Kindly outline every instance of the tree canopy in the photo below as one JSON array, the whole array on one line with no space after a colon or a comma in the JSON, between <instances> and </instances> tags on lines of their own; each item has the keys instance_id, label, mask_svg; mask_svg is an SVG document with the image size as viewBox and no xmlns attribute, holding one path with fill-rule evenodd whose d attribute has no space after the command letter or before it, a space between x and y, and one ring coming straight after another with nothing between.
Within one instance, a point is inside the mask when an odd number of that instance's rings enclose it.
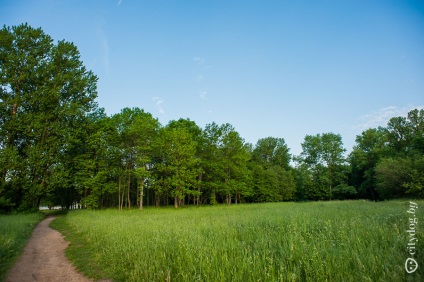
<instances>
[{"instance_id":1,"label":"tree canopy","mask_svg":"<svg viewBox=\"0 0 424 282\"><path fill-rule=\"evenodd\" d=\"M97 107L95 100L97 96L96 87L97 77L83 66L77 48L71 43L64 41L53 44L51 37L45 34L41 28L36 29L24 24L13 28L3 27L0 32L0 82L1 88L0 97L1 101L0 110L0 139L1 157L3 164L1 168L1 182L4 202L9 202L12 206L27 208L38 207L43 198L53 193L61 181L59 175L65 175L64 166L62 159L69 149L68 145L79 133L80 125L90 112Z\"/></svg>"},{"instance_id":2,"label":"tree canopy","mask_svg":"<svg viewBox=\"0 0 424 282\"><path fill-rule=\"evenodd\" d=\"M356 145L347 157L341 135L332 132L305 136L300 156L292 156L284 138L268 137L261 139L254 145L247 143L230 123L218 124L212 122L202 128L189 119L172 120L165 126L150 114L139 108L125 108L110 117L97 104L97 77L83 66L77 46L63 40L56 43L42 29L23 24L18 26L2 27L0 33L0 211L37 209L41 205L51 206L58 205L67 208L137 207L141 209L146 205L173 205L177 208L189 204L203 204L311 200L349 199L362 198L377 200L399 197L424 197L424 110L411 110L406 117L393 117L385 127L367 129L356 137Z\"/></svg>"}]
</instances>

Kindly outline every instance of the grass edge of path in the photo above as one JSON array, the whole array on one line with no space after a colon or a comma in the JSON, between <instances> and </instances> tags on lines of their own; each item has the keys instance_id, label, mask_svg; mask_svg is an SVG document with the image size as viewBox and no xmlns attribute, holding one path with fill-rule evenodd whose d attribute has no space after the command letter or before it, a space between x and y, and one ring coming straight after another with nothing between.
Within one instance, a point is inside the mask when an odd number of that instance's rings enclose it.
<instances>
[{"instance_id":1,"label":"grass edge of path","mask_svg":"<svg viewBox=\"0 0 424 282\"><path fill-rule=\"evenodd\" d=\"M2 246L3 250L0 259L0 281L4 281L7 277L9 273L12 268L22 255L25 247L31 237L34 230L39 223L44 219L46 215L44 213L38 212L31 214L15 214L10 216L26 216L30 215L35 217L29 221L23 224L17 225L19 229L11 230L13 231L9 233L15 233L17 236L8 239L13 242L9 248ZM8 214L4 216L9 216ZM5 234L0 234L5 236Z\"/></svg>"},{"instance_id":2,"label":"grass edge of path","mask_svg":"<svg viewBox=\"0 0 424 282\"><path fill-rule=\"evenodd\" d=\"M66 215L61 215L51 222L49 226L54 229L61 233L64 238L69 244L65 250L65 254L67 258L76 269L80 273L89 278L96 280L101 280L108 279L106 270L98 263L96 258L95 253L91 248L89 242L80 234L66 222Z\"/></svg>"}]
</instances>

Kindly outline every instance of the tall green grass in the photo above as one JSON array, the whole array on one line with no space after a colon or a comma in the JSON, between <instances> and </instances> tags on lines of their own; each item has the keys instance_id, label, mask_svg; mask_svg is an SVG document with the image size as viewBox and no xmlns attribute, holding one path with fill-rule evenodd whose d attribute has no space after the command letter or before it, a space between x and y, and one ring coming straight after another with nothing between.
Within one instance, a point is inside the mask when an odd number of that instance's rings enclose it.
<instances>
[{"instance_id":1,"label":"tall green grass","mask_svg":"<svg viewBox=\"0 0 424 282\"><path fill-rule=\"evenodd\" d=\"M21 253L35 226L44 216L40 213L34 213L32 214L1 215L0 216L0 281L3 281L7 272Z\"/></svg>"},{"instance_id":2,"label":"tall green grass","mask_svg":"<svg viewBox=\"0 0 424 282\"><path fill-rule=\"evenodd\" d=\"M418 228L416 232L418 240L416 259L420 265L415 273L407 274L403 266L408 256L406 248L409 241L407 232L409 216L406 211L409 203L405 201L394 201L377 203L362 201L295 203L278 203L203 207L197 208L193 207L176 210L167 208L124 211L120 212L114 210L98 211L70 211L67 216L56 219L59 229L70 231L80 239L78 245L72 244L69 253L84 249L88 250L83 260L101 268L108 277L118 281L329 281L392 281L419 280L423 278L424 239L423 218L424 201L418 201ZM82 259L74 255L73 260Z\"/></svg>"}]
</instances>

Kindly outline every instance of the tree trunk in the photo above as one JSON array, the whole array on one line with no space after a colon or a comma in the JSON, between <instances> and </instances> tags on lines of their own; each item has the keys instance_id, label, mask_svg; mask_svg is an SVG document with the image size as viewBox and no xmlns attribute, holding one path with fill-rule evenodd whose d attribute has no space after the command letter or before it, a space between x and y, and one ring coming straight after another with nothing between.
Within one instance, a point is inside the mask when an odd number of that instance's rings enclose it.
<instances>
[{"instance_id":1,"label":"tree trunk","mask_svg":"<svg viewBox=\"0 0 424 282\"><path fill-rule=\"evenodd\" d=\"M84 199L86 199L87 195L87 190L85 186L84 188ZM84 208L88 207L86 205L86 201L84 201L83 208Z\"/></svg>"},{"instance_id":2,"label":"tree trunk","mask_svg":"<svg viewBox=\"0 0 424 282\"><path fill-rule=\"evenodd\" d=\"M146 206L149 206L150 201L149 200L149 189L146 189Z\"/></svg>"},{"instance_id":3,"label":"tree trunk","mask_svg":"<svg viewBox=\"0 0 424 282\"><path fill-rule=\"evenodd\" d=\"M329 186L330 190L330 202L332 199L332 170L331 168L329 172L330 176L329 178L330 182L330 188Z\"/></svg>"},{"instance_id":4,"label":"tree trunk","mask_svg":"<svg viewBox=\"0 0 424 282\"><path fill-rule=\"evenodd\" d=\"M231 204L231 194L227 194L226 197L226 202L227 204Z\"/></svg>"},{"instance_id":5,"label":"tree trunk","mask_svg":"<svg viewBox=\"0 0 424 282\"><path fill-rule=\"evenodd\" d=\"M118 180L118 209L119 211L123 210L121 208L121 176L119 173Z\"/></svg>"},{"instance_id":6,"label":"tree trunk","mask_svg":"<svg viewBox=\"0 0 424 282\"><path fill-rule=\"evenodd\" d=\"M197 199L196 203L198 207L199 205L200 199L201 185L203 174L201 173L199 173L199 178L198 176L199 181L198 186L198 192Z\"/></svg>"},{"instance_id":7,"label":"tree trunk","mask_svg":"<svg viewBox=\"0 0 424 282\"><path fill-rule=\"evenodd\" d=\"M139 188L140 191L139 208L141 211L143 208L143 198L144 182L142 179L142 181Z\"/></svg>"},{"instance_id":8,"label":"tree trunk","mask_svg":"<svg viewBox=\"0 0 424 282\"><path fill-rule=\"evenodd\" d=\"M179 200L177 196L175 196L174 199L174 207L177 208L178 208L178 200Z\"/></svg>"},{"instance_id":9,"label":"tree trunk","mask_svg":"<svg viewBox=\"0 0 424 282\"><path fill-rule=\"evenodd\" d=\"M160 206L160 195L157 193L156 192L155 199L155 206L158 207Z\"/></svg>"},{"instance_id":10,"label":"tree trunk","mask_svg":"<svg viewBox=\"0 0 424 282\"><path fill-rule=\"evenodd\" d=\"M132 208L131 207L130 193L131 179L131 175L129 171L128 172L127 188L127 199L128 209Z\"/></svg>"},{"instance_id":11,"label":"tree trunk","mask_svg":"<svg viewBox=\"0 0 424 282\"><path fill-rule=\"evenodd\" d=\"M214 204L212 205L216 204L216 194L214 189L210 197L210 204Z\"/></svg>"},{"instance_id":12,"label":"tree trunk","mask_svg":"<svg viewBox=\"0 0 424 282\"><path fill-rule=\"evenodd\" d=\"M120 209L122 212L124 204L124 199L125 191L126 190L122 189L121 198L121 205Z\"/></svg>"}]
</instances>

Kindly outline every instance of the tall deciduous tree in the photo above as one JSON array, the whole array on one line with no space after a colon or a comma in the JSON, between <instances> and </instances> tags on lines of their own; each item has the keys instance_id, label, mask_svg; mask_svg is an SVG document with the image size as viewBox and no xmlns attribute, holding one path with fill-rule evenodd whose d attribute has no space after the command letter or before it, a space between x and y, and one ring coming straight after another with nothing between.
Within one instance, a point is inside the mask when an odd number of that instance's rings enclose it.
<instances>
[{"instance_id":1,"label":"tall deciduous tree","mask_svg":"<svg viewBox=\"0 0 424 282\"><path fill-rule=\"evenodd\" d=\"M202 130L195 122L188 119L182 119L182 118L177 121L174 120L169 122L168 127L176 129L182 129L186 131L190 134L191 138L196 144L196 154L195 152L196 163L197 179L195 185L197 188L197 193L191 193L193 198L193 203L199 205L200 201L200 198L202 194L202 181L204 170L205 162L204 160L205 154L208 154L208 152L204 150L205 141L203 137Z\"/></svg>"},{"instance_id":2,"label":"tall deciduous tree","mask_svg":"<svg viewBox=\"0 0 424 282\"><path fill-rule=\"evenodd\" d=\"M354 186L358 188L361 196L371 198L375 200L389 198L407 196L422 196L424 174L422 172L424 149L424 110L413 109L409 112L406 117L392 117L385 128L381 127L377 129L368 129L356 138L356 145L349 158L352 170L351 177L351 181Z\"/></svg>"},{"instance_id":3,"label":"tall deciduous tree","mask_svg":"<svg viewBox=\"0 0 424 282\"><path fill-rule=\"evenodd\" d=\"M177 208L184 204L184 200L187 195L194 195L198 192L194 189L196 181L197 171L196 167L197 163L196 154L196 143L192 138L192 136L188 130L179 127L173 128L171 124L161 130L160 137L161 157L162 161L157 168L159 171L162 179L159 179L161 183L170 189L170 193L174 198L174 206Z\"/></svg>"},{"instance_id":4,"label":"tall deciduous tree","mask_svg":"<svg viewBox=\"0 0 424 282\"><path fill-rule=\"evenodd\" d=\"M252 153L252 163L250 166L253 173L253 185L255 188L255 201L263 202L274 201L290 200L293 198L295 190L295 185L293 176L289 165L291 157L289 153L289 150L283 138L267 137L258 141Z\"/></svg>"},{"instance_id":5,"label":"tall deciduous tree","mask_svg":"<svg viewBox=\"0 0 424 282\"><path fill-rule=\"evenodd\" d=\"M328 170L329 187L330 197L331 197L333 187L339 178L342 177L343 171L342 167L345 165L346 161L344 154L346 150L343 146L342 139L340 134L328 133L324 133L321 137L321 157L326 166Z\"/></svg>"},{"instance_id":6,"label":"tall deciduous tree","mask_svg":"<svg viewBox=\"0 0 424 282\"><path fill-rule=\"evenodd\" d=\"M234 198L236 204L241 201L243 197L252 195L252 190L250 184L250 172L247 166L251 153L251 148L250 144L246 144L240 136L230 124L219 125L215 123L211 123L206 126L203 132L203 138L204 142L203 147L202 163L204 172L203 185L206 189L209 197L209 202L212 204L223 201L230 204Z\"/></svg>"},{"instance_id":7,"label":"tall deciduous tree","mask_svg":"<svg viewBox=\"0 0 424 282\"><path fill-rule=\"evenodd\" d=\"M405 195L422 197L424 188L424 172L423 168L424 160L424 110L414 109L407 114L407 117L394 117L389 120L386 130L389 152L388 157L382 159L375 165L375 172L376 188L382 198L389 198L407 196Z\"/></svg>"},{"instance_id":8,"label":"tall deciduous tree","mask_svg":"<svg viewBox=\"0 0 424 282\"><path fill-rule=\"evenodd\" d=\"M217 123L206 124L202 134L203 138L202 151L202 161L203 165L202 167L204 171L202 180L202 184L204 188L203 195L205 196L207 195L208 202L211 204L217 204L217 193L222 184L222 175L223 165L221 161L221 157L220 148L222 132L221 133L221 128Z\"/></svg>"},{"instance_id":9,"label":"tall deciduous tree","mask_svg":"<svg viewBox=\"0 0 424 282\"><path fill-rule=\"evenodd\" d=\"M276 165L288 171L291 158L289 153L289 149L283 138L266 137L268 138L259 139L252 153L252 159L255 161L268 167Z\"/></svg>"},{"instance_id":10,"label":"tall deciduous tree","mask_svg":"<svg viewBox=\"0 0 424 282\"><path fill-rule=\"evenodd\" d=\"M121 160L118 164L118 196L120 207L124 205L124 195L126 198L126 204L129 209L133 200L133 194L135 194L139 208L142 209L144 192L145 186L150 178L152 166L153 149L153 145L157 140L157 136L159 128L159 122L143 110L138 108L124 108L119 114L111 116L118 133L118 145L117 145ZM133 185L136 188L134 193Z\"/></svg>"},{"instance_id":11,"label":"tall deciduous tree","mask_svg":"<svg viewBox=\"0 0 424 282\"><path fill-rule=\"evenodd\" d=\"M364 131L356 137L356 144L349 156L349 160L351 168L351 182L357 189L360 197L376 200L378 199L378 194L376 190L375 168L378 162L383 158L388 156L389 150L386 144L387 142L387 137L386 130L381 127L374 129L368 129Z\"/></svg>"},{"instance_id":12,"label":"tall deciduous tree","mask_svg":"<svg viewBox=\"0 0 424 282\"><path fill-rule=\"evenodd\" d=\"M44 33L41 28L35 29L26 24L12 27L3 27L0 31L0 138L0 153L8 158L8 164L0 168L2 189L0 197L12 197L14 204L29 208L38 206L41 200L49 194L55 187L54 183L55 175L61 165L61 158L67 146L67 138L72 135L75 121L97 107L95 100L97 95L96 88L97 77L85 68L80 60L80 55L76 47L72 43L61 41L54 45L52 38Z\"/></svg>"},{"instance_id":13,"label":"tall deciduous tree","mask_svg":"<svg viewBox=\"0 0 424 282\"><path fill-rule=\"evenodd\" d=\"M299 159L302 167L311 172L311 177L307 183L307 190L323 191L323 186L327 186L328 191L326 195L317 195L322 193L311 193L318 196L320 198L331 197L332 189L335 185L339 184L344 181L343 177L345 176L344 171L345 161L344 154L345 150L343 146L342 140L340 135L332 133L316 134L315 136L307 135L302 145L303 150ZM312 186L316 186L315 190Z\"/></svg>"}]
</instances>

